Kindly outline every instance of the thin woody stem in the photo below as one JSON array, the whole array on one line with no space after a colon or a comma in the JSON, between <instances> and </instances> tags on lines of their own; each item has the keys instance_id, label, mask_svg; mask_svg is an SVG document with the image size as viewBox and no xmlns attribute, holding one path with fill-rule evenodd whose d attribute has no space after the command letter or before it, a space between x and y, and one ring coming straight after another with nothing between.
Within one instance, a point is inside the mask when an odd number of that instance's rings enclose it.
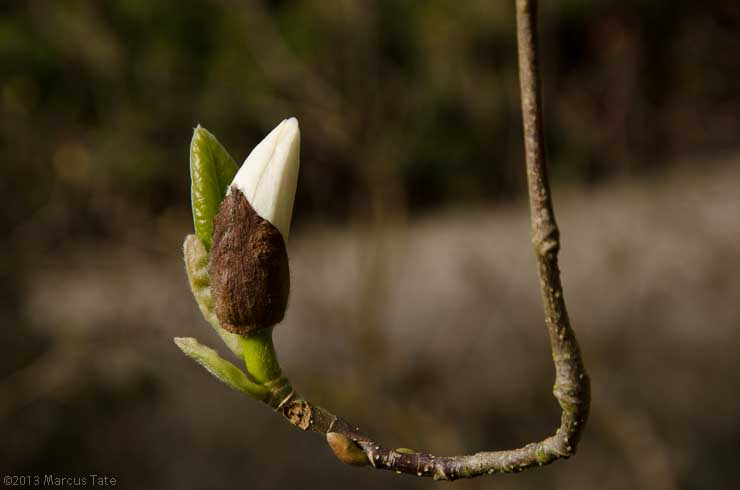
<instances>
[{"instance_id":1,"label":"thin woody stem","mask_svg":"<svg viewBox=\"0 0 740 490\"><path fill-rule=\"evenodd\" d=\"M562 410L561 424L552 437L515 449L448 457L386 448L350 424L330 412L303 399L295 391L286 378L281 377L265 384L273 394L266 402L296 427L327 435L327 439L336 456L345 463L357 465L370 465L376 468L445 480L474 477L487 474L517 472L533 467L545 465L574 454L588 416L590 397L589 379L586 373L574 332L571 328L564 300L558 269L559 232L555 221L547 175L537 54L537 0L516 0L520 81L528 186L531 212L532 236L537 264L545 316L556 372L553 392Z\"/></svg>"},{"instance_id":2,"label":"thin woody stem","mask_svg":"<svg viewBox=\"0 0 740 490\"><path fill-rule=\"evenodd\" d=\"M557 255L560 247L559 232L555 219L548 179L544 139L537 36L537 0L516 0L520 83L527 175L531 217L532 237L537 263L546 324L550 338L552 354L556 370L554 394L563 411L560 427L554 436L550 438L554 453L567 457L573 454L588 416L590 401L590 382L584 367L578 344L567 313L560 277Z\"/></svg>"}]
</instances>

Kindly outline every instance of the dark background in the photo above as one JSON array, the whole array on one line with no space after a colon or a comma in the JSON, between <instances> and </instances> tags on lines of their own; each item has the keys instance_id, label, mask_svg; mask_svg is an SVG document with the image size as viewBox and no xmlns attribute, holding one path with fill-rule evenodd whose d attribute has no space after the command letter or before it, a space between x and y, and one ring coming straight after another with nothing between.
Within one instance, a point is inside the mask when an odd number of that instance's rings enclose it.
<instances>
[{"instance_id":1,"label":"dark background","mask_svg":"<svg viewBox=\"0 0 740 490\"><path fill-rule=\"evenodd\" d=\"M196 309L183 272L180 244L191 228L189 203L188 149L193 127L200 123L216 135L238 162L281 119L296 115L302 127L301 167L290 246L293 286L289 314L275 334L284 369L301 392L390 444L449 454L511 447L542 438L558 427L558 408L550 393L553 377L528 232L513 1L361 1L31 0L0 2L0 392L0 474L109 475L125 488L422 487L434 483L339 465L320 438L298 433L265 408L228 390L179 353L171 338L192 335L226 353ZM540 21L547 136L556 209L563 237L562 265L566 297L593 381L593 414L576 458L535 472L454 484L466 488L732 488L739 482L734 468L740 443L740 256L740 143L740 8L736 1L543 1Z\"/></svg>"}]
</instances>

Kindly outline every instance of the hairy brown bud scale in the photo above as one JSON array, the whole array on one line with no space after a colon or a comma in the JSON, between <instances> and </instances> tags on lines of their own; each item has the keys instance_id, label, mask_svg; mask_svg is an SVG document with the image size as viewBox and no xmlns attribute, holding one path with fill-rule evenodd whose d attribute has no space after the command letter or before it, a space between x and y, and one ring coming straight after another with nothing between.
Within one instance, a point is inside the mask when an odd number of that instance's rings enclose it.
<instances>
[{"instance_id":1,"label":"hairy brown bud scale","mask_svg":"<svg viewBox=\"0 0 740 490\"><path fill-rule=\"evenodd\" d=\"M214 221L213 243L210 254L209 275L215 306L215 312L223 328L231 332L243 335L273 326L282 320L287 306L290 286L289 267L285 242L279 230L266 220L258 216L242 192L233 187L222 203Z\"/></svg>"}]
</instances>

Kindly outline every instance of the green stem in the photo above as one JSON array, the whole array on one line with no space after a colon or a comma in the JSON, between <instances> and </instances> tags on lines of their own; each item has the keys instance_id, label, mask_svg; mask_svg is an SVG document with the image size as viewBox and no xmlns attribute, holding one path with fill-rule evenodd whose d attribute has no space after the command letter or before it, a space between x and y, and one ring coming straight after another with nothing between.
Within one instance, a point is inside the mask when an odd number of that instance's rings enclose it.
<instances>
[{"instance_id":1,"label":"green stem","mask_svg":"<svg viewBox=\"0 0 740 490\"><path fill-rule=\"evenodd\" d=\"M242 349L242 354L249 374L258 384L264 384L278 378L283 374L279 365L272 338L273 327L260 330L251 334L240 337L240 342Z\"/></svg>"}]
</instances>

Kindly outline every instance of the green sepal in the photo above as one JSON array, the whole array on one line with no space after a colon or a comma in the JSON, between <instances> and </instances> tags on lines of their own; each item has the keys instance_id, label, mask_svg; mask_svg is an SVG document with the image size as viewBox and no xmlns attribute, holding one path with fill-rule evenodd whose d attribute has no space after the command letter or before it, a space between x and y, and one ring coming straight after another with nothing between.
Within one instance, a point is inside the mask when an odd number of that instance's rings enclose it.
<instances>
[{"instance_id":1,"label":"green sepal","mask_svg":"<svg viewBox=\"0 0 740 490\"><path fill-rule=\"evenodd\" d=\"M269 394L268 389L249 380L244 372L228 361L220 357L216 351L206 346L201 344L194 338L174 338L175 343L186 355L194 360L222 382L233 389L244 393L260 401L265 400Z\"/></svg>"},{"instance_id":2,"label":"green sepal","mask_svg":"<svg viewBox=\"0 0 740 490\"><path fill-rule=\"evenodd\" d=\"M200 239L195 235L187 235L183 247L185 266L191 290L203 316L211 325L227 346L237 357L242 358L242 348L240 343L241 337L222 328L214 310L214 304L209 284L208 267L208 253Z\"/></svg>"},{"instance_id":3,"label":"green sepal","mask_svg":"<svg viewBox=\"0 0 740 490\"><path fill-rule=\"evenodd\" d=\"M212 244L213 226L213 221L226 194L229 185L238 171L238 167L228 153L214 136L200 125L195 128L191 143L190 152L191 200L195 233L205 246L206 250L210 250Z\"/></svg>"}]
</instances>

